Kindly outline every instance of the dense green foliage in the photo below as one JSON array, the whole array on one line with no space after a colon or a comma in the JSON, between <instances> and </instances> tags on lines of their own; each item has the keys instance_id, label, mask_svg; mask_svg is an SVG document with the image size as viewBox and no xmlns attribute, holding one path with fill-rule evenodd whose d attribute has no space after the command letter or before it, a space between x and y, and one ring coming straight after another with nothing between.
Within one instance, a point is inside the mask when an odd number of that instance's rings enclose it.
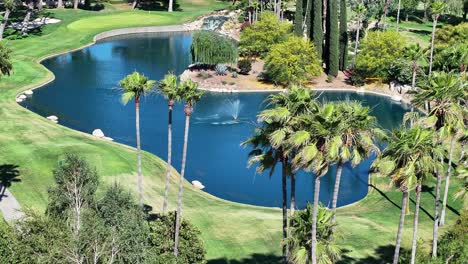
<instances>
[{"instance_id":1,"label":"dense green foliage","mask_svg":"<svg viewBox=\"0 0 468 264\"><path fill-rule=\"evenodd\" d=\"M440 48L452 46L451 45L462 43L467 41L468 37L468 23L462 23L455 26L449 25L444 26L436 31L435 39L435 43L436 47L440 47Z\"/></svg>"},{"instance_id":2,"label":"dense green foliage","mask_svg":"<svg viewBox=\"0 0 468 264\"><path fill-rule=\"evenodd\" d=\"M340 53L340 58L339 69L343 71L347 68L348 43L347 19L347 9L346 0L340 0L340 10L339 33Z\"/></svg>"},{"instance_id":3,"label":"dense green foliage","mask_svg":"<svg viewBox=\"0 0 468 264\"><path fill-rule=\"evenodd\" d=\"M312 6L312 12L307 16L312 17L311 22L311 24L307 25L310 29L311 38L316 48L317 54L320 59L322 59L323 53L323 42L324 38L323 33L323 14L322 12L323 4L322 0L308 0L311 2Z\"/></svg>"},{"instance_id":4,"label":"dense green foliage","mask_svg":"<svg viewBox=\"0 0 468 264\"><path fill-rule=\"evenodd\" d=\"M304 21L304 14L303 7L304 1L302 0L296 0L296 10L294 18L294 34L295 32L296 36L301 37L304 35L303 25Z\"/></svg>"},{"instance_id":5,"label":"dense green foliage","mask_svg":"<svg viewBox=\"0 0 468 264\"><path fill-rule=\"evenodd\" d=\"M251 70L252 68L252 64L251 60L247 59L242 59L238 61L238 65L237 65L239 69L240 73L244 74L248 74Z\"/></svg>"},{"instance_id":6,"label":"dense green foliage","mask_svg":"<svg viewBox=\"0 0 468 264\"><path fill-rule=\"evenodd\" d=\"M239 46L241 54L248 57L255 56L260 56L264 58L273 45L277 44L286 40L292 29L291 24L289 23L279 21L275 14L269 12L265 12L260 15L260 20L255 23L251 26L244 29L241 34L240 39Z\"/></svg>"},{"instance_id":7,"label":"dense green foliage","mask_svg":"<svg viewBox=\"0 0 468 264\"><path fill-rule=\"evenodd\" d=\"M13 66L11 60L11 50L4 45L4 44L0 42L0 76L5 75L10 75L11 70L12 72Z\"/></svg>"},{"instance_id":8,"label":"dense green foliage","mask_svg":"<svg viewBox=\"0 0 468 264\"><path fill-rule=\"evenodd\" d=\"M304 83L312 77L321 75L322 70L321 65L321 61L318 56L312 43L309 41L299 37L291 37L285 42L273 45L265 60L265 67L266 73L273 82L280 84L287 85L291 83Z\"/></svg>"},{"instance_id":9,"label":"dense green foliage","mask_svg":"<svg viewBox=\"0 0 468 264\"><path fill-rule=\"evenodd\" d=\"M390 80L394 80L401 84L411 84L412 80L412 63L406 60L402 59L398 59L391 63L391 64L388 70L388 79Z\"/></svg>"},{"instance_id":10,"label":"dense green foliage","mask_svg":"<svg viewBox=\"0 0 468 264\"><path fill-rule=\"evenodd\" d=\"M404 38L396 32L389 31L383 32L375 31L377 32L369 32L362 42L361 45L362 50L358 54L356 60L356 69L363 77L377 77L385 80L388 79L388 69L394 60L400 58L403 54L405 43Z\"/></svg>"},{"instance_id":11,"label":"dense green foliage","mask_svg":"<svg viewBox=\"0 0 468 264\"><path fill-rule=\"evenodd\" d=\"M328 6L327 13L327 25L325 45L326 48L325 59L327 74L331 76L337 76L339 68L339 42L340 34L338 26L338 1L327 1Z\"/></svg>"},{"instance_id":12,"label":"dense green foliage","mask_svg":"<svg viewBox=\"0 0 468 264\"><path fill-rule=\"evenodd\" d=\"M191 47L192 61L198 63L210 65L223 64L229 64L236 63L238 56L238 51L236 43L232 40L215 32L211 31L199 31L193 34L193 39Z\"/></svg>"}]
</instances>

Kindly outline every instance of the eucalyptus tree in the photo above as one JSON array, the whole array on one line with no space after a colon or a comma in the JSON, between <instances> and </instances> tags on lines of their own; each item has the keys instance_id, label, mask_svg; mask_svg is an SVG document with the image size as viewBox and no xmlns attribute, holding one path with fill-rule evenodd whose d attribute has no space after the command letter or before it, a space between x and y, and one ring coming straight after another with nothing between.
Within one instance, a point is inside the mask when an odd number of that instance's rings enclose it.
<instances>
[{"instance_id":1,"label":"eucalyptus tree","mask_svg":"<svg viewBox=\"0 0 468 264\"><path fill-rule=\"evenodd\" d=\"M413 91L415 89L417 73L419 66L418 62L421 60L425 59L425 51L424 49L420 47L419 43L418 43L405 47L404 56L411 61L412 65L412 82L411 86Z\"/></svg>"},{"instance_id":2,"label":"eucalyptus tree","mask_svg":"<svg viewBox=\"0 0 468 264\"><path fill-rule=\"evenodd\" d=\"M367 10L363 3L359 3L354 9L353 11L355 12L357 20L357 25L355 42L354 53L352 66L356 65L355 64L357 54L358 50L359 40L360 36L360 32L362 24L363 19L365 18Z\"/></svg>"},{"instance_id":3,"label":"eucalyptus tree","mask_svg":"<svg viewBox=\"0 0 468 264\"><path fill-rule=\"evenodd\" d=\"M446 6L444 2L440 0L437 0L431 4L431 10L433 21L432 33L431 38L430 52L429 69L429 75L431 75L432 71L433 58L434 50L436 29L438 20L440 16L444 11Z\"/></svg>"},{"instance_id":4,"label":"eucalyptus tree","mask_svg":"<svg viewBox=\"0 0 468 264\"><path fill-rule=\"evenodd\" d=\"M154 87L155 81L149 79L144 75L136 71L135 72L127 76L119 82L123 94L121 98L122 102L126 105L130 100L134 100L135 104L135 114L136 118L135 120L136 134L137 156L138 185L138 200L140 208L143 208L143 201L142 203L143 195L142 182L143 180L141 158L141 151L140 128L140 120L139 113L140 101L141 97L147 94Z\"/></svg>"},{"instance_id":5,"label":"eucalyptus tree","mask_svg":"<svg viewBox=\"0 0 468 264\"><path fill-rule=\"evenodd\" d=\"M396 30L398 33L399 29L400 18L401 4L401 0L398 0L397 9L396 25Z\"/></svg>"},{"instance_id":6,"label":"eucalyptus tree","mask_svg":"<svg viewBox=\"0 0 468 264\"><path fill-rule=\"evenodd\" d=\"M328 147L333 137L333 131L340 126L341 118L337 112L338 110L334 103L326 103L319 106L314 113L301 116L300 120L300 125L301 129L293 133L290 140L292 146L298 150L293 160L293 167L313 172L315 179L312 222L311 233L311 258L313 264L317 263L317 217L319 202L320 185L321 177L326 174L332 161L327 159L329 149Z\"/></svg>"},{"instance_id":7,"label":"eucalyptus tree","mask_svg":"<svg viewBox=\"0 0 468 264\"><path fill-rule=\"evenodd\" d=\"M179 87L177 83L177 76L172 73L167 73L164 77L158 84L159 89L159 93L163 95L168 101L168 149L166 170L165 181L165 186L163 208L163 213L165 213L167 209L168 203L169 181L170 174L172 166L171 164L172 158L172 115L174 103L180 101Z\"/></svg>"},{"instance_id":8,"label":"eucalyptus tree","mask_svg":"<svg viewBox=\"0 0 468 264\"><path fill-rule=\"evenodd\" d=\"M13 65L11 61L11 55L12 51L1 42L0 43L0 77L4 75L10 75L11 72L13 68Z\"/></svg>"},{"instance_id":9,"label":"eucalyptus tree","mask_svg":"<svg viewBox=\"0 0 468 264\"><path fill-rule=\"evenodd\" d=\"M11 12L15 10L16 6L16 0L5 0L1 2L3 2L3 5L5 9L5 11L3 15L2 21L0 25L0 40L2 40L4 31L5 28L8 23L9 16L11 13Z\"/></svg>"},{"instance_id":10,"label":"eucalyptus tree","mask_svg":"<svg viewBox=\"0 0 468 264\"><path fill-rule=\"evenodd\" d=\"M176 220L174 244L174 254L176 258L179 253L178 247L179 241L179 235L181 219L182 203L183 188L183 184L185 173L188 139L190 122L190 118L193 112L193 108L194 104L200 100L204 92L202 90L198 90L198 84L192 80L188 79L180 84L179 91L179 95L181 100L185 102L184 110L185 116L185 121L184 140L182 156L182 160L180 178L179 183L178 200L176 216Z\"/></svg>"},{"instance_id":11,"label":"eucalyptus tree","mask_svg":"<svg viewBox=\"0 0 468 264\"><path fill-rule=\"evenodd\" d=\"M342 102L337 105L338 109L337 113L342 119L338 126L333 129L322 131L333 136L327 145L327 154L326 158L331 162L336 162L337 166L332 202L332 214L331 223L334 224L336 217L336 209L340 184L343 167L349 161L353 167L361 163L364 159L369 157L374 154L379 155L380 151L378 147L375 143L377 139L384 137L384 132L377 127L377 122L375 117L370 115L370 109L367 107L363 107L361 103L357 102ZM327 135L319 135L325 137Z\"/></svg>"},{"instance_id":12,"label":"eucalyptus tree","mask_svg":"<svg viewBox=\"0 0 468 264\"><path fill-rule=\"evenodd\" d=\"M393 130L389 138L388 144L381 157L376 160L372 166L380 174L390 177L393 184L397 186L403 194L401 210L393 261L394 264L398 264L399 254L408 199L408 194L411 189L416 188L416 202L413 231L412 260L413 264L416 250L419 208L421 189L422 183L441 167L437 160L443 156L443 152L440 146L437 142L434 131L420 126L414 126L408 129L404 128Z\"/></svg>"}]
</instances>

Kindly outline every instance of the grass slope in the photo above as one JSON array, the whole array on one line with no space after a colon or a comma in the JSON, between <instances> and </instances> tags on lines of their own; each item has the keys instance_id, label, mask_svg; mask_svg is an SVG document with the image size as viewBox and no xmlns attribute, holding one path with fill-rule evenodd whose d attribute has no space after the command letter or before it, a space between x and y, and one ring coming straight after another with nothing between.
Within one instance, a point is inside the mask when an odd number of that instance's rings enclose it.
<instances>
[{"instance_id":1,"label":"grass slope","mask_svg":"<svg viewBox=\"0 0 468 264\"><path fill-rule=\"evenodd\" d=\"M51 171L65 152L77 152L84 156L96 166L104 183L118 182L132 189L136 188L136 157L134 149L118 144L97 139L90 136L55 124L19 106L14 100L17 93L50 80L53 75L36 61L47 55L73 49L89 43L96 33L116 28L146 25L162 25L183 23L211 10L220 8L224 4L208 0L189 4L181 2L182 11L170 14L162 12L124 11L101 12L73 11L69 10L53 11L56 17L62 19L62 23L47 26L42 34L8 42L8 46L13 49L14 75L0 79L0 166L7 164L17 165L20 172L20 182L13 183L11 190L22 204L42 211L47 201L47 189L53 182ZM228 202L194 189L186 182L183 214L202 230L210 263L274 263L280 253L281 212L276 209L256 207ZM391 253L397 227L401 194L390 190L384 179L373 179L374 183L381 192L374 190L362 201L338 210L339 229L342 236L341 244L348 250L345 262L382 263ZM159 210L162 203L164 162L152 154L143 153L145 202ZM433 213L433 199L430 192L424 192L421 206L429 213L421 213L421 238L424 246L429 246L432 223L430 217ZM177 173L173 172L171 183L171 208L175 206ZM407 219L403 245L408 247L411 233L411 214ZM456 214L448 210L449 224L453 224ZM448 204L456 209L461 205L450 200Z\"/></svg>"}]
</instances>

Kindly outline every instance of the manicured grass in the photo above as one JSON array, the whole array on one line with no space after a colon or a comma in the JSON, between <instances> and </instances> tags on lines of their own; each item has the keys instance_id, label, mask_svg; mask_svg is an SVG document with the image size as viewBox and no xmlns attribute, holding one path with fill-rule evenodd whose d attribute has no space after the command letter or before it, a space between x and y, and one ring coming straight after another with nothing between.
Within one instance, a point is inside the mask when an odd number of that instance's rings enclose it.
<instances>
[{"instance_id":1,"label":"manicured grass","mask_svg":"<svg viewBox=\"0 0 468 264\"><path fill-rule=\"evenodd\" d=\"M220 8L225 4L209 0L203 0L193 4L180 3L183 11L170 14L163 12L123 11L94 12L65 10L61 11L53 11L55 17L62 19L62 23L47 26L41 35L6 42L13 51L14 72L12 76L0 79L0 164L13 164L19 166L21 183L13 183L11 190L23 206L27 206L42 211L47 203L47 188L53 183L52 170L60 158L67 152L76 152L86 157L99 171L103 185L117 182L133 190L136 186L136 157L134 149L120 144L100 140L85 134L54 124L16 104L14 100L16 94L51 79L51 73L38 63L38 59L47 55L72 49L88 44L96 33L116 28L146 25L162 25L183 23L211 10ZM227 263L227 260L242 260L242 263L273 263L272 257L280 255L281 213L278 209L256 207L234 203L222 200L192 188L188 182L185 186L183 214L202 230L209 260L219 260L212 263ZM373 183L384 193L373 190L363 201L338 210L338 223L342 239L340 243L347 249L347 262L369 258L369 264L380 249L388 249L394 242L399 214L398 206L401 202L401 194L388 188L386 179L373 179ZM143 153L145 202L158 211L162 204L163 182L165 163L150 153ZM425 247L430 244L432 223L428 215L421 212L421 238ZM176 189L177 173L174 172L171 179L171 188L170 207L174 209L176 198ZM424 193L422 204L424 209L433 215L433 199L430 193ZM407 219L403 245L408 246L411 233L411 214ZM449 224L453 223L456 218L456 213L448 211ZM449 205L457 210L461 204L450 199ZM453 189L458 184L453 181Z\"/></svg>"}]
</instances>

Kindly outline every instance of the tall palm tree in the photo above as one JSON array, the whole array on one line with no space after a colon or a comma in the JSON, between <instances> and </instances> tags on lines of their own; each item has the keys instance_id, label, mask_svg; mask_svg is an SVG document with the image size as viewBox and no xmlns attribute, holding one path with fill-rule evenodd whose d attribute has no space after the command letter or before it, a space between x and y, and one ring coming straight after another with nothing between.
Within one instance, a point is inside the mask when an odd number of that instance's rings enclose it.
<instances>
[{"instance_id":1,"label":"tall palm tree","mask_svg":"<svg viewBox=\"0 0 468 264\"><path fill-rule=\"evenodd\" d=\"M172 149L172 115L173 107L175 102L180 101L180 97L179 92L177 81L177 76L172 73L167 73L164 77L158 84L159 88L159 92L168 100L168 146L167 163L165 181L165 186L163 208L163 213L165 213L167 209L168 203L169 182L169 178L172 166L171 167Z\"/></svg>"},{"instance_id":2,"label":"tall palm tree","mask_svg":"<svg viewBox=\"0 0 468 264\"><path fill-rule=\"evenodd\" d=\"M181 99L185 101L184 114L185 112L185 122L184 141L182 157L181 171L179 184L178 199L176 218L175 237L174 254L177 258L179 252L178 249L179 240L179 236L181 217L182 204L183 184L185 173L186 161L187 153L188 137L190 122L190 117L193 112L193 108L194 104L200 100L204 92L198 89L198 84L190 79L185 81L180 84L179 93Z\"/></svg>"},{"instance_id":3,"label":"tall palm tree","mask_svg":"<svg viewBox=\"0 0 468 264\"><path fill-rule=\"evenodd\" d=\"M394 130L389 138L389 142L381 157L374 162L373 166L379 174L389 176L394 184L399 187L403 194L399 225L398 229L393 262L394 264L398 263L401 240L406 212L408 194L409 190L416 188L416 202L413 231L412 258L412 263L414 263L414 258L416 251L416 247L418 224L419 207L421 190L421 185L424 180L440 169L440 165L437 161L443 154L439 144L437 143L434 131L420 126L414 126L408 129L402 128Z\"/></svg>"},{"instance_id":4,"label":"tall palm tree","mask_svg":"<svg viewBox=\"0 0 468 264\"><path fill-rule=\"evenodd\" d=\"M425 50L420 47L419 43L417 43L412 45L405 47L405 51L404 53L405 57L411 61L412 63L412 84L411 86L413 91L415 88L416 82L417 72L419 68L418 61L423 60L425 57Z\"/></svg>"},{"instance_id":5,"label":"tall palm tree","mask_svg":"<svg viewBox=\"0 0 468 264\"><path fill-rule=\"evenodd\" d=\"M434 46L436 29L438 20L440 16L444 11L446 6L444 2L440 0L437 0L431 4L431 10L433 21L433 25L431 39L430 53L429 70L429 75L431 75L432 71L433 58Z\"/></svg>"},{"instance_id":6,"label":"tall palm tree","mask_svg":"<svg viewBox=\"0 0 468 264\"><path fill-rule=\"evenodd\" d=\"M358 102L342 102L338 104L338 112L343 121L334 130L334 137L332 138L328 147L329 149L327 157L330 161L336 161L337 167L332 202L332 214L331 223L334 224L336 219L336 209L343 165L350 161L352 166L356 166L366 158L368 158L373 154L380 154L380 150L375 143L377 137L382 137L385 133L377 127L376 117L370 115L368 107L364 107Z\"/></svg>"},{"instance_id":7,"label":"tall palm tree","mask_svg":"<svg viewBox=\"0 0 468 264\"><path fill-rule=\"evenodd\" d=\"M155 82L149 79L144 75L136 71L135 72L127 76L119 82L121 89L123 93L121 98L124 105L126 105L129 101L133 99L135 103L136 119L136 133L137 155L138 184L138 199L140 208L143 208L142 198L143 194L142 185L143 178L142 174L141 155L140 129L139 106L141 97L148 93L153 87Z\"/></svg>"},{"instance_id":8,"label":"tall palm tree","mask_svg":"<svg viewBox=\"0 0 468 264\"><path fill-rule=\"evenodd\" d=\"M311 242L310 238L313 206L308 203L305 210L298 211L292 216L293 220L290 228L291 234L287 241L287 242L291 249L291 255L290 262L296 264L305 264L309 263ZM333 225L331 222L332 213L321 205L319 205L317 215L317 230L318 250L317 255L320 260L320 263L334 263L341 259L341 248L335 244L335 236L333 236Z\"/></svg>"},{"instance_id":9,"label":"tall palm tree","mask_svg":"<svg viewBox=\"0 0 468 264\"><path fill-rule=\"evenodd\" d=\"M353 63L353 67L355 64L356 58L358 50L359 41L360 35L360 31L362 26L362 22L365 17L365 15L367 11L364 5L365 4L360 3L355 7L354 12L355 12L358 24L357 23L356 37L354 50Z\"/></svg>"}]
</instances>

